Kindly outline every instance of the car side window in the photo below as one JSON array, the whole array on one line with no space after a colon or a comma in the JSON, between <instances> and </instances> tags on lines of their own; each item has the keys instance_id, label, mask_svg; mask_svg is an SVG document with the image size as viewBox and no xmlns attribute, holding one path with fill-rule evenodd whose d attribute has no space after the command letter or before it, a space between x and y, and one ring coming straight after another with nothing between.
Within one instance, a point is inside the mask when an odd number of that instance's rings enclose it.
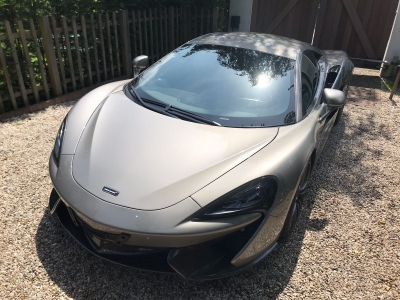
<instances>
[{"instance_id":1,"label":"car side window","mask_svg":"<svg viewBox=\"0 0 400 300\"><path fill-rule=\"evenodd\" d=\"M302 56L301 67L301 79L302 101L302 112L303 116L307 116L308 110L311 106L315 97L316 92L318 88L319 80L319 72L320 74L318 60L321 57L317 57L317 55L310 51L305 51Z\"/></svg>"}]
</instances>

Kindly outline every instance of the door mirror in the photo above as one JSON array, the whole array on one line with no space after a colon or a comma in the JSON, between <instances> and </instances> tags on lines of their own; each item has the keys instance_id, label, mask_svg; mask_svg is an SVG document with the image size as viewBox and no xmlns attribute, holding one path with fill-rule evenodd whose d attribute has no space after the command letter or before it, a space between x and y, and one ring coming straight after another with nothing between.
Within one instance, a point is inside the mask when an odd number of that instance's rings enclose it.
<instances>
[{"instance_id":1,"label":"door mirror","mask_svg":"<svg viewBox=\"0 0 400 300\"><path fill-rule=\"evenodd\" d=\"M141 56L137 56L133 61L133 73L135 78L138 74L139 76L140 71L147 68L149 64L149 61L148 56L144 55L139 55Z\"/></svg>"},{"instance_id":2,"label":"door mirror","mask_svg":"<svg viewBox=\"0 0 400 300\"><path fill-rule=\"evenodd\" d=\"M323 100L326 105L330 108L338 108L342 107L345 103L346 101L346 97L345 93L339 90L325 88L323 92Z\"/></svg>"}]
</instances>

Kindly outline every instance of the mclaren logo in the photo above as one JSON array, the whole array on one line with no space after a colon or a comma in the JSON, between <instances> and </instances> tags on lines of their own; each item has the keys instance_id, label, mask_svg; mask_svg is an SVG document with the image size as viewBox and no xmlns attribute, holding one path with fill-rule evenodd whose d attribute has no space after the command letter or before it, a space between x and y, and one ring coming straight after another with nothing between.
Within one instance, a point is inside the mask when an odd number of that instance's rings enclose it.
<instances>
[{"instance_id":1,"label":"mclaren logo","mask_svg":"<svg viewBox=\"0 0 400 300\"><path fill-rule=\"evenodd\" d=\"M117 196L119 195L119 192L110 188L106 187L103 187L102 191L116 197Z\"/></svg>"}]
</instances>

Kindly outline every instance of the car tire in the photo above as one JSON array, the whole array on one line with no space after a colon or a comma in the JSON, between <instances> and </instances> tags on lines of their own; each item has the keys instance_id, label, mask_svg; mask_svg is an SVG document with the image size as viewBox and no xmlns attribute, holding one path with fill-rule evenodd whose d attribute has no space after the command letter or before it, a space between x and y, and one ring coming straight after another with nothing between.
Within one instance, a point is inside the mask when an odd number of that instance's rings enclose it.
<instances>
[{"instance_id":1,"label":"car tire","mask_svg":"<svg viewBox=\"0 0 400 300\"><path fill-rule=\"evenodd\" d=\"M339 122L341 118L343 113L344 107L343 107L338 110L334 124L335 127Z\"/></svg>"},{"instance_id":2,"label":"car tire","mask_svg":"<svg viewBox=\"0 0 400 300\"><path fill-rule=\"evenodd\" d=\"M290 208L287 216L282 230L279 239L281 241L287 239L292 233L294 229L298 219L300 210L301 202L297 198L292 204ZM296 198L298 197L296 194Z\"/></svg>"},{"instance_id":3,"label":"car tire","mask_svg":"<svg viewBox=\"0 0 400 300\"><path fill-rule=\"evenodd\" d=\"M301 179L291 206L287 216L282 230L279 239L282 240L287 239L292 233L294 229L297 222L302 204L304 194L308 187L312 169L312 162L313 161L309 160L306 165L303 173Z\"/></svg>"}]
</instances>

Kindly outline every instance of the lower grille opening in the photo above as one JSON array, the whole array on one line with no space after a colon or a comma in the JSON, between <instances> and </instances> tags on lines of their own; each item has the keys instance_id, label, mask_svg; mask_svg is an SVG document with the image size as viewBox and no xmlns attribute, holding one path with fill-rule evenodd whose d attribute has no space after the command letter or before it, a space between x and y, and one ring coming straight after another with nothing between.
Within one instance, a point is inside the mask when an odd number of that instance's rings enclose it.
<instances>
[{"instance_id":1,"label":"lower grille opening","mask_svg":"<svg viewBox=\"0 0 400 300\"><path fill-rule=\"evenodd\" d=\"M190 247L172 250L168 257L169 264L179 273L186 278L197 280L200 280L218 278L232 275L239 271L237 267L233 266L230 262L241 250L251 238L261 224L263 218L260 219L244 228L221 239L216 242L206 244L201 247Z\"/></svg>"},{"instance_id":2,"label":"lower grille opening","mask_svg":"<svg viewBox=\"0 0 400 300\"><path fill-rule=\"evenodd\" d=\"M167 261L168 254L170 249L148 253L147 251L141 251L130 253L99 251L94 247L87 234L82 226L76 226L73 222L69 214L67 207L64 202L61 202L56 211L58 218L65 229L70 233L72 237L93 254L104 259L123 265L139 269L147 270L166 273L176 273L170 266Z\"/></svg>"}]
</instances>

